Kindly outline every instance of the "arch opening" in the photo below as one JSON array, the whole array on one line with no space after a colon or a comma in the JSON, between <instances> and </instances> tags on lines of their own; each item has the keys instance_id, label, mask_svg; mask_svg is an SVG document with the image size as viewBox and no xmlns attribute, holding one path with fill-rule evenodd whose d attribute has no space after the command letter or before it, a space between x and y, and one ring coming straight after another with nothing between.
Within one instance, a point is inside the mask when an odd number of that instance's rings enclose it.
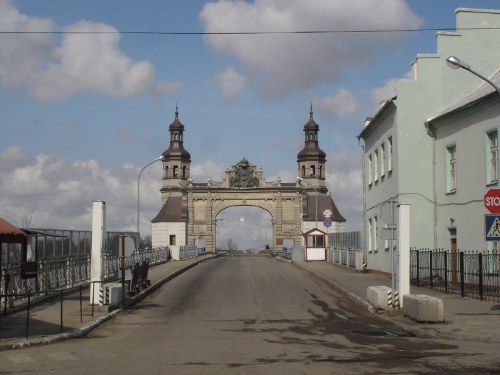
<instances>
[{"instance_id":1,"label":"arch opening","mask_svg":"<svg viewBox=\"0 0 500 375\"><path fill-rule=\"evenodd\" d=\"M272 249L273 239L273 227L272 214L265 209L257 206L232 206L223 209L217 215L215 219L216 223L215 242L216 249L223 250L230 250L238 253L256 253L267 247Z\"/></svg>"}]
</instances>

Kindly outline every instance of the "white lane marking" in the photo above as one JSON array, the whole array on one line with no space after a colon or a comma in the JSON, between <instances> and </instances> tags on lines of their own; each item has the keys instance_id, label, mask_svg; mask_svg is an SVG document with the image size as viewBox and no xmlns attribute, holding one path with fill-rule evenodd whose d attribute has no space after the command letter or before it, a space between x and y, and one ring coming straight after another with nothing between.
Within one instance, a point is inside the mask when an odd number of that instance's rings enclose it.
<instances>
[{"instance_id":1,"label":"white lane marking","mask_svg":"<svg viewBox=\"0 0 500 375\"><path fill-rule=\"evenodd\" d=\"M17 354L6 354L5 356L12 362L17 364L26 363L31 363L35 362L35 359L25 354L19 354L15 353Z\"/></svg>"}]
</instances>

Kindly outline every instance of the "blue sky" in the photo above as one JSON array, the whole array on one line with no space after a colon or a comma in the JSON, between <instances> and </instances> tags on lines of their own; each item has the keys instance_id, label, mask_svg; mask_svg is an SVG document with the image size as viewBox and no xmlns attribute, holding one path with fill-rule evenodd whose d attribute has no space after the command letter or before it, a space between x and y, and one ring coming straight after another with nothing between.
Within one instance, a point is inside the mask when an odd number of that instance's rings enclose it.
<instances>
[{"instance_id":1,"label":"blue sky","mask_svg":"<svg viewBox=\"0 0 500 375\"><path fill-rule=\"evenodd\" d=\"M265 178L293 181L296 175L296 157L303 144L303 126L308 120L310 103L320 130L320 146L327 154L327 182L337 206L347 219L347 230L362 229L361 150L355 137L362 129L364 118L375 114L379 100L395 95L393 82L406 77L417 53L435 53L435 31L407 33L352 33L265 35L163 35L115 33L103 34L1 34L0 50L0 216L19 226L89 229L91 202L98 199L107 201L109 230L134 230L135 224L137 175L141 168L168 148L168 129L178 103L181 121L185 126L185 146L192 155L192 177L197 182L222 178L226 168L245 158L263 168ZM182 32L197 33L207 32L419 29L424 28L442 29L455 27L455 9L461 7L500 8L498 1L472 0L256 0L249 1L153 0L144 1L129 0L0 0L0 31ZM141 180L141 228L144 233L151 231L148 222L159 210L160 167L155 164L145 171ZM245 215L249 218L258 214L235 209L227 223Z\"/></svg>"}]
</instances>

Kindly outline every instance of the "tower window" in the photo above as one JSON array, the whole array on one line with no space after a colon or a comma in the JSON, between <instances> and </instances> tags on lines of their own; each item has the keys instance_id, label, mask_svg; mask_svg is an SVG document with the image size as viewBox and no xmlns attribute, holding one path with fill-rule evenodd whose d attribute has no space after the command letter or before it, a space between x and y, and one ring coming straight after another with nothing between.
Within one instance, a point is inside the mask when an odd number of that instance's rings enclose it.
<instances>
[{"instance_id":1,"label":"tower window","mask_svg":"<svg viewBox=\"0 0 500 375\"><path fill-rule=\"evenodd\" d=\"M174 178L178 177L178 166L173 166L173 172L172 177L174 177Z\"/></svg>"},{"instance_id":2,"label":"tower window","mask_svg":"<svg viewBox=\"0 0 500 375\"><path fill-rule=\"evenodd\" d=\"M187 177L186 174L187 167L185 166L183 166L182 171L182 178L185 179Z\"/></svg>"},{"instance_id":3,"label":"tower window","mask_svg":"<svg viewBox=\"0 0 500 375\"><path fill-rule=\"evenodd\" d=\"M306 173L305 170L305 166L302 166L301 174L301 178L302 176L304 178Z\"/></svg>"},{"instance_id":4,"label":"tower window","mask_svg":"<svg viewBox=\"0 0 500 375\"><path fill-rule=\"evenodd\" d=\"M310 167L310 176L315 176L315 167L316 166L312 165Z\"/></svg>"}]
</instances>

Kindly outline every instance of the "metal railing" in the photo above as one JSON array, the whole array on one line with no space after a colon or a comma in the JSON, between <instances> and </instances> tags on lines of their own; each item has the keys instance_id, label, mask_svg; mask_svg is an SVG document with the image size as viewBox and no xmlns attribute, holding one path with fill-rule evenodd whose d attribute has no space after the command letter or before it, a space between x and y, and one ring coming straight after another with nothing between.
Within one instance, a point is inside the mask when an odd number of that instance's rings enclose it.
<instances>
[{"instance_id":1,"label":"metal railing","mask_svg":"<svg viewBox=\"0 0 500 375\"><path fill-rule=\"evenodd\" d=\"M500 302L500 254L496 253L466 252L460 251L453 252L441 250L421 249L411 249L410 254L410 280L412 284L433 289L444 292L471 298L496 302Z\"/></svg>"},{"instance_id":2,"label":"metal railing","mask_svg":"<svg viewBox=\"0 0 500 375\"><path fill-rule=\"evenodd\" d=\"M36 278L22 278L21 264L8 264L3 267L1 273L5 279L0 281L0 309L4 311L20 304L26 303L26 296L31 295L31 303L42 299L53 290L68 289L90 281L91 259L88 255L43 260L36 263ZM166 247L157 249L135 250L130 257L125 258L125 268L132 268L134 264L146 261L151 265L167 261L170 257L170 249ZM118 279L121 263L121 257L107 252L103 254L102 280Z\"/></svg>"},{"instance_id":3,"label":"metal railing","mask_svg":"<svg viewBox=\"0 0 500 375\"><path fill-rule=\"evenodd\" d=\"M193 245L181 245L179 249L179 260L185 260L187 259L208 256L214 256L217 254L214 252L206 252L205 248L199 248Z\"/></svg>"}]
</instances>

